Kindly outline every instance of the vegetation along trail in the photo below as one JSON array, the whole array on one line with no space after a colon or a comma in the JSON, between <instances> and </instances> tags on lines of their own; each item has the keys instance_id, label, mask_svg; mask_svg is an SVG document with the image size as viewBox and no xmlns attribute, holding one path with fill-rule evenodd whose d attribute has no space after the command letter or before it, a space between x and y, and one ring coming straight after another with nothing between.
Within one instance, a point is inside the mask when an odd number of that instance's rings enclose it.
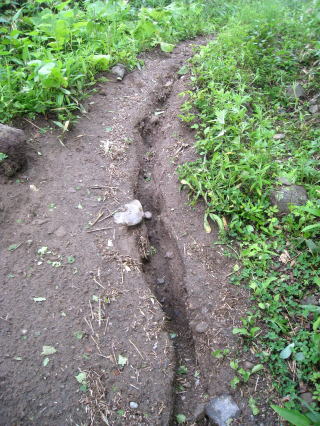
<instances>
[{"instance_id":1,"label":"vegetation along trail","mask_svg":"<svg viewBox=\"0 0 320 426\"><path fill-rule=\"evenodd\" d=\"M221 3L157 2L59 2L14 2L14 15L4 3L1 65L7 73L0 73L2 121L24 132L0 125L0 230L1 234L0 359L0 425L230 425L319 425L320 350L319 283L319 122L320 100L318 41L319 27L318 2L251 2L247 5L240 0ZM140 218L134 226L126 226L121 221L131 207Z\"/></svg>"}]
</instances>

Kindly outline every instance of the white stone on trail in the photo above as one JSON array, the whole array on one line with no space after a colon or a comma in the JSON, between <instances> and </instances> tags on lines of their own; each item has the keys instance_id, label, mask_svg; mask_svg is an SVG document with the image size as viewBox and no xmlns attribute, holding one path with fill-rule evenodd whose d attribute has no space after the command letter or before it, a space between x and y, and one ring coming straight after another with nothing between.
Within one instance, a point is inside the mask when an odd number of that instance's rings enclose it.
<instances>
[{"instance_id":1,"label":"white stone on trail","mask_svg":"<svg viewBox=\"0 0 320 426\"><path fill-rule=\"evenodd\" d=\"M240 413L240 410L238 406L231 396L225 394L214 398L210 400L210 402L206 405L205 410L206 414L209 418L211 423L212 424L220 426L226 426L230 424L230 420L237 417Z\"/></svg>"},{"instance_id":2,"label":"white stone on trail","mask_svg":"<svg viewBox=\"0 0 320 426\"><path fill-rule=\"evenodd\" d=\"M152 217L152 213L150 211L146 211L145 213L144 211L144 218L147 219L151 219Z\"/></svg>"},{"instance_id":3,"label":"white stone on trail","mask_svg":"<svg viewBox=\"0 0 320 426\"><path fill-rule=\"evenodd\" d=\"M131 409L137 409L138 408L138 404L135 402L130 402L130 404L129 404Z\"/></svg>"},{"instance_id":4,"label":"white stone on trail","mask_svg":"<svg viewBox=\"0 0 320 426\"><path fill-rule=\"evenodd\" d=\"M198 323L195 328L196 332L200 333L204 333L208 330L208 326L209 327L207 322L203 321L202 321Z\"/></svg>"},{"instance_id":5,"label":"white stone on trail","mask_svg":"<svg viewBox=\"0 0 320 426\"><path fill-rule=\"evenodd\" d=\"M139 200L134 200L124 205L123 210L114 214L114 219L115 223L128 226L134 226L140 223L144 217L144 214L142 206Z\"/></svg>"}]
</instances>

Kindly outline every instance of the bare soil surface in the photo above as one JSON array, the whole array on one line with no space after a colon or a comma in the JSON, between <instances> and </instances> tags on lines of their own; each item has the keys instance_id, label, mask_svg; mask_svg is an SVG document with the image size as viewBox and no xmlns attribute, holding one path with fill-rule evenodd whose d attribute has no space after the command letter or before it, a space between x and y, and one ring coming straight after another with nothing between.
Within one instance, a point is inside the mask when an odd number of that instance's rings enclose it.
<instances>
[{"instance_id":1,"label":"bare soil surface","mask_svg":"<svg viewBox=\"0 0 320 426\"><path fill-rule=\"evenodd\" d=\"M244 363L258 363L251 352L240 358L240 341L231 333L248 307L249 293L228 283L235 262L223 254L224 246L214 244L218 239L217 231L207 234L203 231L203 207L190 207L186 192L181 192L176 173L177 165L195 158L194 135L178 118L183 98L178 94L188 89L189 77L177 72L192 54L194 45L206 43L205 37L180 44L171 55L156 51L144 55L145 65L118 82L113 79L97 86L97 92L86 103L87 112L63 139L53 131L41 132L51 123L43 121L24 126L29 135L29 167L13 179L1 177L0 210L1 248L0 379L0 425L173 425L178 412L187 416L187 424L207 424L208 420L202 415L201 404L222 393L231 393L243 412L233 424L252 425L273 425L277 422L263 406L260 415L253 417L248 407L248 397L253 396L261 405L270 397L270 385L257 374L244 386L232 392L229 384L235 373L229 366L230 356ZM123 203L139 198L144 209L152 212L152 219L130 229L113 223L112 215ZM211 356L212 350L230 348L229 359L217 360ZM53 347L57 352L45 356L43 346Z\"/></svg>"}]
</instances>

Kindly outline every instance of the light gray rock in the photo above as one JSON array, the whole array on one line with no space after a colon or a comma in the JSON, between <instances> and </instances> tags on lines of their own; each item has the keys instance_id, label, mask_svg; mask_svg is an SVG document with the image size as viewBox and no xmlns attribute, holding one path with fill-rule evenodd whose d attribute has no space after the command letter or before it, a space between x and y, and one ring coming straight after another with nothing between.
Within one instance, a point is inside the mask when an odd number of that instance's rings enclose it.
<instances>
[{"instance_id":1,"label":"light gray rock","mask_svg":"<svg viewBox=\"0 0 320 426\"><path fill-rule=\"evenodd\" d=\"M173 257L173 252L172 251L168 251L166 252L164 257L168 259L172 259Z\"/></svg>"},{"instance_id":2,"label":"light gray rock","mask_svg":"<svg viewBox=\"0 0 320 426\"><path fill-rule=\"evenodd\" d=\"M309 107L309 112L312 114L317 114L315 113L319 112L319 106L316 104L312 105Z\"/></svg>"},{"instance_id":3,"label":"light gray rock","mask_svg":"<svg viewBox=\"0 0 320 426\"><path fill-rule=\"evenodd\" d=\"M112 68L111 71L114 76L115 74L115 76L119 81L123 80L124 77L126 73L126 69L124 65L120 64L118 64Z\"/></svg>"},{"instance_id":4,"label":"light gray rock","mask_svg":"<svg viewBox=\"0 0 320 426\"><path fill-rule=\"evenodd\" d=\"M137 403L132 401L132 402L129 403L130 408L133 409L137 409L138 408L138 404Z\"/></svg>"},{"instance_id":5,"label":"light gray rock","mask_svg":"<svg viewBox=\"0 0 320 426\"><path fill-rule=\"evenodd\" d=\"M14 144L23 142L27 139L23 131L19 129L11 127L6 125L0 124L0 143L5 142L9 144Z\"/></svg>"},{"instance_id":6,"label":"light gray rock","mask_svg":"<svg viewBox=\"0 0 320 426\"><path fill-rule=\"evenodd\" d=\"M115 223L124 225L129 226L134 226L140 223L142 220L144 216L144 212L143 211L142 206L139 200L134 200L124 205L123 210L114 214L114 219Z\"/></svg>"},{"instance_id":7,"label":"light gray rock","mask_svg":"<svg viewBox=\"0 0 320 426\"><path fill-rule=\"evenodd\" d=\"M195 331L198 333L203 333L207 331L209 326L208 327L208 323L204 321L199 322L196 326L195 329Z\"/></svg>"},{"instance_id":8,"label":"light gray rock","mask_svg":"<svg viewBox=\"0 0 320 426\"><path fill-rule=\"evenodd\" d=\"M150 220L152 217L152 213L150 211L146 211L145 213L144 211L144 218Z\"/></svg>"},{"instance_id":9,"label":"light gray rock","mask_svg":"<svg viewBox=\"0 0 320 426\"><path fill-rule=\"evenodd\" d=\"M280 140L285 138L285 134L284 134L278 133L280 134L276 134L272 137L276 140Z\"/></svg>"},{"instance_id":10,"label":"light gray rock","mask_svg":"<svg viewBox=\"0 0 320 426\"><path fill-rule=\"evenodd\" d=\"M289 186L293 185L293 181L292 183L288 178L284 176L280 176L278 179L279 182L284 185Z\"/></svg>"},{"instance_id":11,"label":"light gray rock","mask_svg":"<svg viewBox=\"0 0 320 426\"><path fill-rule=\"evenodd\" d=\"M157 284L162 285L166 284L165 283L165 279L163 278L157 278Z\"/></svg>"},{"instance_id":12,"label":"light gray rock","mask_svg":"<svg viewBox=\"0 0 320 426\"><path fill-rule=\"evenodd\" d=\"M54 235L58 237L59 238L60 238L64 237L67 233L64 227L62 226L60 226L54 233Z\"/></svg>"},{"instance_id":13,"label":"light gray rock","mask_svg":"<svg viewBox=\"0 0 320 426\"><path fill-rule=\"evenodd\" d=\"M211 424L221 426L228 426L230 420L236 418L240 413L240 409L236 403L230 395L224 394L210 400L210 402L206 405L205 410L206 414L210 420Z\"/></svg>"},{"instance_id":14,"label":"light gray rock","mask_svg":"<svg viewBox=\"0 0 320 426\"><path fill-rule=\"evenodd\" d=\"M287 186L283 186L276 189L271 192L270 196L270 200L273 206L277 206L280 214L285 214L290 212L289 205L296 205L300 206L305 204L308 199L306 191L303 186L295 185L289 185Z\"/></svg>"},{"instance_id":15,"label":"light gray rock","mask_svg":"<svg viewBox=\"0 0 320 426\"><path fill-rule=\"evenodd\" d=\"M292 98L301 98L305 95L305 91L301 84L299 83L295 84L294 84L288 87L287 86L286 92L287 96L291 97Z\"/></svg>"},{"instance_id":16,"label":"light gray rock","mask_svg":"<svg viewBox=\"0 0 320 426\"><path fill-rule=\"evenodd\" d=\"M199 403L196 407L194 411L193 410L192 418L192 422L200 421L204 418L205 414L205 404L203 403Z\"/></svg>"}]
</instances>

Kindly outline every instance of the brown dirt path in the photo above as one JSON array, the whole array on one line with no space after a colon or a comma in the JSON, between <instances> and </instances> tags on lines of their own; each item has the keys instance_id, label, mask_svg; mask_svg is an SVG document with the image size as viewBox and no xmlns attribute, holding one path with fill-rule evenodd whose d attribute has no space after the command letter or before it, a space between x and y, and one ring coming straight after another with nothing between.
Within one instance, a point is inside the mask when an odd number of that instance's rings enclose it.
<instances>
[{"instance_id":1,"label":"brown dirt path","mask_svg":"<svg viewBox=\"0 0 320 426\"><path fill-rule=\"evenodd\" d=\"M173 424L177 413L185 414L190 425L195 423L194 413L201 403L223 392L230 392L229 382L234 375L227 362L212 359L211 350L228 348L238 357L238 342L231 333L246 308L248 296L244 290L228 285L228 277L234 264L223 255L221 246L211 245L217 238L216 233L208 235L203 232L202 207L188 207L186 194L180 191L175 169L177 164L195 158L193 134L177 118L183 99L177 95L188 87L188 77L176 74L186 59L192 55L193 44L206 43L200 38L193 42L183 42L170 54L154 52L145 55L145 67L128 75L121 83L113 81L97 86L98 92L86 102L87 112L67 135L62 146L52 130L43 135L33 126L27 128L31 157L29 168L16 180L1 180L1 230L0 363L0 425L164 425ZM276 424L273 418L266 420L264 411L254 419L247 406L248 395L267 399L268 385L256 377L241 391L233 394L243 412L238 424ZM121 204L139 198L145 209L154 213L151 220L130 231L114 224L111 215ZM74 377L82 372L86 374L86 393ZM57 352L47 356L41 355L44 345L53 346ZM184 374L175 374L179 366L184 366ZM207 420L200 416L196 423L207 424ZM7 250L13 244L19 245L14 251ZM130 402L138 403L138 408L130 408ZM146 250L151 254L146 262L144 258ZM252 361L253 354L248 354L246 361ZM33 298L46 298L38 302Z\"/></svg>"}]
</instances>

